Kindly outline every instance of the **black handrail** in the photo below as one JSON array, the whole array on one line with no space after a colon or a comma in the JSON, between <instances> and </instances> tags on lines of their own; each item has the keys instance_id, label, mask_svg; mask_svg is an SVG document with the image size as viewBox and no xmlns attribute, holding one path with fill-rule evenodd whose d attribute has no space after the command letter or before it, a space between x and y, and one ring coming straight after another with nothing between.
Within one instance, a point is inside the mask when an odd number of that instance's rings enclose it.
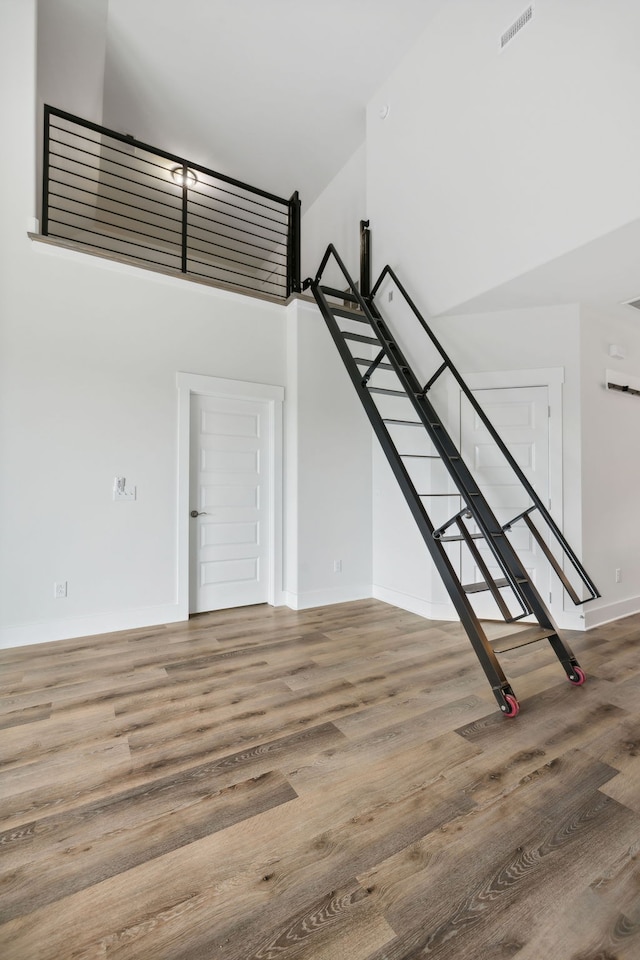
<instances>
[{"instance_id":1,"label":"black handrail","mask_svg":"<svg viewBox=\"0 0 640 960\"><path fill-rule=\"evenodd\" d=\"M44 109L44 153L41 221L43 235L88 246L109 255L118 254L140 263L205 278L225 286L284 299L300 291L300 199L297 192L288 200L113 130L48 105Z\"/></svg>"},{"instance_id":2,"label":"black handrail","mask_svg":"<svg viewBox=\"0 0 640 960\"><path fill-rule=\"evenodd\" d=\"M581 603L600 597L599 591L589 576L575 553L520 467L447 354L424 319L394 271L390 266L385 265L371 292L371 298L374 298L387 276L392 280L440 355L445 365L450 371L463 393L486 428L503 456L535 505L525 512L529 514L533 509L537 509L590 595L587 599L577 601ZM507 529L521 517L517 517L506 525Z\"/></svg>"}]
</instances>

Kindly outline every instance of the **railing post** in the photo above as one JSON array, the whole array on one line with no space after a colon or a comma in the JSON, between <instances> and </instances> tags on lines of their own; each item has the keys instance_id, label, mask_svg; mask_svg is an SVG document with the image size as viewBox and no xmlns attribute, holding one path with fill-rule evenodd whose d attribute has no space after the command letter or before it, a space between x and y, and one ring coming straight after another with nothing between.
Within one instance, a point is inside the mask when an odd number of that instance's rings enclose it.
<instances>
[{"instance_id":1,"label":"railing post","mask_svg":"<svg viewBox=\"0 0 640 960\"><path fill-rule=\"evenodd\" d=\"M300 261L301 257L300 244L301 218L301 204L298 191L295 191L289 201L288 233L287 244L287 277L286 292L288 297L301 291L301 268Z\"/></svg>"},{"instance_id":2,"label":"railing post","mask_svg":"<svg viewBox=\"0 0 640 960\"><path fill-rule=\"evenodd\" d=\"M45 104L44 109L43 159L43 176L42 199L41 224L41 231L43 236L48 236L48 216L49 194L49 162L50 144L49 140L50 132L50 107Z\"/></svg>"},{"instance_id":3,"label":"railing post","mask_svg":"<svg viewBox=\"0 0 640 960\"><path fill-rule=\"evenodd\" d=\"M360 293L363 298L368 298L371 294L371 233L369 227L369 220L360 220Z\"/></svg>"},{"instance_id":4,"label":"railing post","mask_svg":"<svg viewBox=\"0 0 640 960\"><path fill-rule=\"evenodd\" d=\"M181 273L187 273L187 228L188 206L188 168L186 162L183 165L183 171L182 175L183 179L182 188L182 242L181 249L182 253L181 262Z\"/></svg>"}]
</instances>

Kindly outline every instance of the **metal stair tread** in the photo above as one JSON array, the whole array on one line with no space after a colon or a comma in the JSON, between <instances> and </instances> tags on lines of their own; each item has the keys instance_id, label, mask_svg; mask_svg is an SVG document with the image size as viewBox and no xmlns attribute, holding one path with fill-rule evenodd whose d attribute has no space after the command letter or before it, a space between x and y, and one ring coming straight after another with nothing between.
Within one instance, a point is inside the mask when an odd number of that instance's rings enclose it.
<instances>
[{"instance_id":1,"label":"metal stair tread","mask_svg":"<svg viewBox=\"0 0 640 960\"><path fill-rule=\"evenodd\" d=\"M463 585L462 588L466 594L470 594L488 591L488 590L492 589L486 581L478 581L480 582ZM505 578L501 578L493 581L494 585L500 589L511 586L510 581ZM528 581L523 578L515 578L517 583L527 583Z\"/></svg>"},{"instance_id":2,"label":"metal stair tread","mask_svg":"<svg viewBox=\"0 0 640 960\"><path fill-rule=\"evenodd\" d=\"M482 539L484 538L482 533L470 533L465 537L461 535L442 536L434 539L438 540L440 542L444 542L463 541L467 539L467 537L470 539Z\"/></svg>"},{"instance_id":3,"label":"metal stair tread","mask_svg":"<svg viewBox=\"0 0 640 960\"><path fill-rule=\"evenodd\" d=\"M348 319L367 324L369 324L369 321L367 317L361 310L351 309L348 307L338 307L333 305L329 305L330 310L334 316Z\"/></svg>"},{"instance_id":4,"label":"metal stair tread","mask_svg":"<svg viewBox=\"0 0 640 960\"><path fill-rule=\"evenodd\" d=\"M410 421L401 419L383 418L383 423L397 424L404 425L419 426L423 425L421 421Z\"/></svg>"},{"instance_id":5,"label":"metal stair tread","mask_svg":"<svg viewBox=\"0 0 640 960\"><path fill-rule=\"evenodd\" d=\"M364 365L368 367L373 363L372 359L353 357L354 363ZM381 369L394 370L394 367L389 363L383 361L377 365L377 369Z\"/></svg>"},{"instance_id":6,"label":"metal stair tread","mask_svg":"<svg viewBox=\"0 0 640 960\"><path fill-rule=\"evenodd\" d=\"M402 397L409 399L407 393L403 390L396 390L385 388L377 387L369 387L369 392L379 394Z\"/></svg>"},{"instance_id":7,"label":"metal stair tread","mask_svg":"<svg viewBox=\"0 0 640 960\"><path fill-rule=\"evenodd\" d=\"M376 337L369 337L361 334L346 332L342 331L342 335L344 339L371 344L376 346L380 346L381 344L380 340Z\"/></svg>"},{"instance_id":8,"label":"metal stair tread","mask_svg":"<svg viewBox=\"0 0 640 960\"><path fill-rule=\"evenodd\" d=\"M503 653L556 635L555 629L534 626L530 628L519 631L496 638L489 639L489 643L495 653Z\"/></svg>"},{"instance_id":9,"label":"metal stair tread","mask_svg":"<svg viewBox=\"0 0 640 960\"><path fill-rule=\"evenodd\" d=\"M359 303L356 297L351 291L347 290L343 291L329 286L320 285L320 289L325 296L329 296L355 303Z\"/></svg>"}]
</instances>

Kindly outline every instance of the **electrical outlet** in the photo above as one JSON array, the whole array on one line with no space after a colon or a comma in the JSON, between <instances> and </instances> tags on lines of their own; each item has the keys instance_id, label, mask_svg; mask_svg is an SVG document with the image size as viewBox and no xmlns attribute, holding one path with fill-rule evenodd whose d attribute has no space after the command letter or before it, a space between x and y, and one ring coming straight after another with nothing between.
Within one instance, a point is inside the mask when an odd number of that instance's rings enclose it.
<instances>
[{"instance_id":1,"label":"electrical outlet","mask_svg":"<svg viewBox=\"0 0 640 960\"><path fill-rule=\"evenodd\" d=\"M615 582L619 584L622 580L622 573L621 568L616 568L615 571Z\"/></svg>"},{"instance_id":2,"label":"electrical outlet","mask_svg":"<svg viewBox=\"0 0 640 960\"><path fill-rule=\"evenodd\" d=\"M58 599L67 597L67 581L62 581L54 583L54 598Z\"/></svg>"},{"instance_id":3,"label":"electrical outlet","mask_svg":"<svg viewBox=\"0 0 640 960\"><path fill-rule=\"evenodd\" d=\"M342 572L342 561L343 560L339 559L338 560L334 560L333 567L333 572L337 574Z\"/></svg>"}]
</instances>

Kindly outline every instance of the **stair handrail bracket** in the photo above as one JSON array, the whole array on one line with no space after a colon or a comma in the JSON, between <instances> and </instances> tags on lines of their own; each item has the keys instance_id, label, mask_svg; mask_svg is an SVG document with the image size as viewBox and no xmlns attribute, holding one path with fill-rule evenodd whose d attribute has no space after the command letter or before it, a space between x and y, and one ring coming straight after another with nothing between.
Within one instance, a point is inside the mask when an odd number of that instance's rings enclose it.
<instances>
[{"instance_id":1,"label":"stair handrail bracket","mask_svg":"<svg viewBox=\"0 0 640 960\"><path fill-rule=\"evenodd\" d=\"M559 635L552 618L507 533L515 523L524 523L574 602L583 603L531 516L533 512L542 517L592 599L600 595L549 513L390 266L385 266L370 292L358 289L333 243L328 245L315 276L304 281L303 288L312 292L423 539L488 680L502 713L511 717L519 713L519 705L469 597L478 592L489 591L505 623L529 617L537 620L538 628L498 638L501 653L543 639L547 639L572 684L581 685L586 678L569 646ZM531 505L506 524L500 524L431 399L432 387L447 370L453 377L530 498ZM425 381L418 378L377 304L376 297L387 277L394 284L438 355L437 368ZM448 550L453 543L467 551L482 579L477 583L463 584ZM424 476L410 464L433 461L443 464L448 478L446 492L424 488ZM453 517L434 525L425 501L435 505L437 497L456 498L461 502ZM407 429L413 436L426 437L428 453L404 447ZM342 277L335 285L322 282L330 262L334 263ZM480 540L500 572L497 579L478 546ZM385 404L399 405L386 414ZM508 591L513 601L508 603L504 590ZM361 277L369 275L361 266ZM514 614L513 599L519 608ZM472 519L475 531L467 525Z\"/></svg>"}]
</instances>

